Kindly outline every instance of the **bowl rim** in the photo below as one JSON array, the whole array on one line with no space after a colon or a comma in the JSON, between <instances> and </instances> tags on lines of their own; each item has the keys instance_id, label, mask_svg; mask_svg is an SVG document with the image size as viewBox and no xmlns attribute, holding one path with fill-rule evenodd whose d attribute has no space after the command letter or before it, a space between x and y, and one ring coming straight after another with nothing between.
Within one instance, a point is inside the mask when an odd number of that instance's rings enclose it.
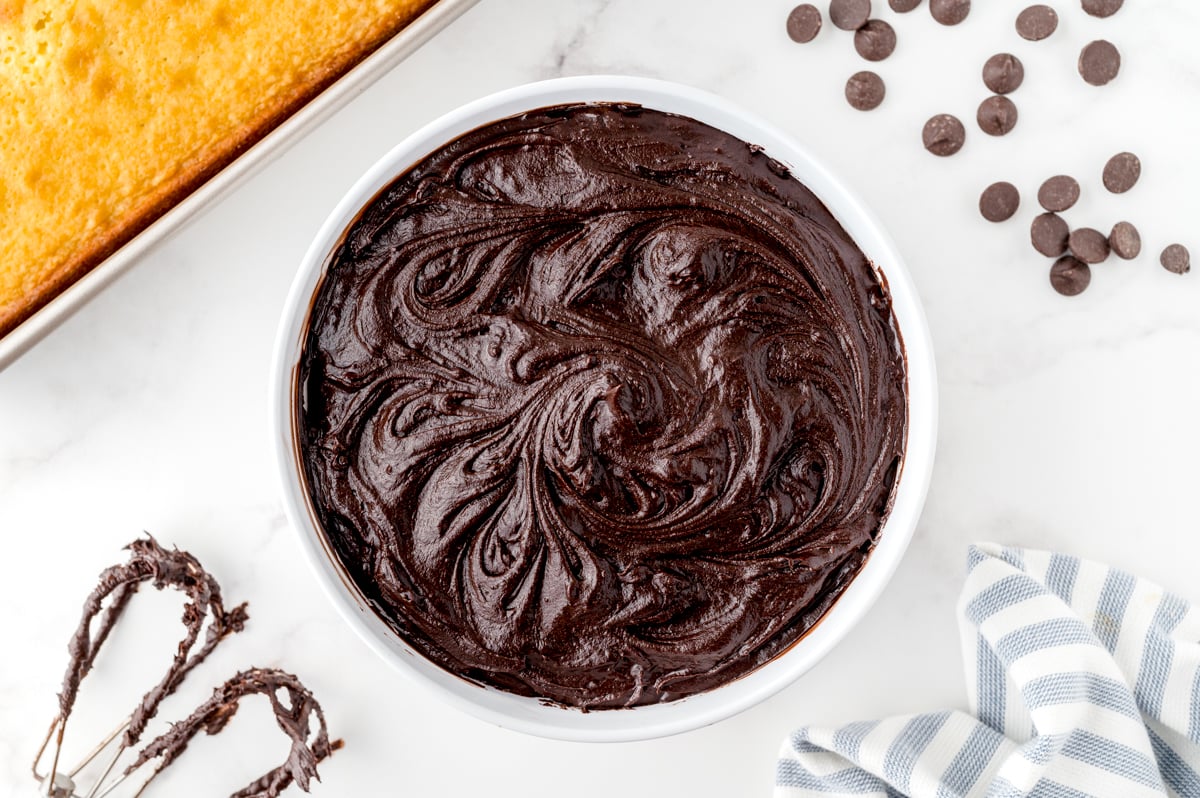
<instances>
[{"instance_id":1,"label":"bowl rim","mask_svg":"<svg viewBox=\"0 0 1200 798\"><path fill-rule=\"evenodd\" d=\"M883 592L902 559L917 525L931 478L937 435L937 386L932 341L919 297L900 253L876 217L845 184L790 135L718 95L677 83L631 76L591 75L527 83L490 94L442 115L403 139L358 179L325 220L303 258L291 286L276 334L269 386L269 427L284 510L312 572L338 613L376 654L453 706L496 725L547 738L595 742L633 741L663 737L707 726L752 707L791 684L826 655L857 624ZM688 116L764 148L765 153L782 162L825 204L876 267L891 291L894 315L907 363L908 434L892 510L865 565L816 625L790 647L757 669L713 690L668 703L584 713L469 682L442 669L413 650L375 614L329 550L312 508L300 462L294 403L301 349L313 298L330 257L358 212L386 185L436 148L479 126L526 111L569 102L624 102Z\"/></svg>"}]
</instances>

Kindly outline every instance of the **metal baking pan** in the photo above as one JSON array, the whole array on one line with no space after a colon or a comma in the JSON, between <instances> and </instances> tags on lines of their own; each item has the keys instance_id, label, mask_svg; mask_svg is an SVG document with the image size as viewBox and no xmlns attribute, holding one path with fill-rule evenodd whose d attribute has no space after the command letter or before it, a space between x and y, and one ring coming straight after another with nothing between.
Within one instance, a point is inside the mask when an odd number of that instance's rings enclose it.
<instances>
[{"instance_id":1,"label":"metal baking pan","mask_svg":"<svg viewBox=\"0 0 1200 798\"><path fill-rule=\"evenodd\" d=\"M223 196L363 91L479 0L439 0L337 81L280 124L222 170L153 222L118 250L69 286L48 303L0 339L0 370L6 367L136 263L151 246L164 239L203 209Z\"/></svg>"}]
</instances>

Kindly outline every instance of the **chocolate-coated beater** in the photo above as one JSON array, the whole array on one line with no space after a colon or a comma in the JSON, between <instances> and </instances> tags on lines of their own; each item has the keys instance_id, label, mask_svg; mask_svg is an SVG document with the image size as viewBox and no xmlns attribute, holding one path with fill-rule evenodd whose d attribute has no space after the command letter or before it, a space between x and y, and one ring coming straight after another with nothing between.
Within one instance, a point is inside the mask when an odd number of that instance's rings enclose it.
<instances>
[{"instance_id":1,"label":"chocolate-coated beater","mask_svg":"<svg viewBox=\"0 0 1200 798\"><path fill-rule=\"evenodd\" d=\"M69 661L59 698L59 710L34 759L33 774L39 785L34 795L44 798L105 798L145 765L154 768L133 794L140 797L154 778L186 749L189 741L201 731L214 735L223 729L246 695L263 694L270 700L278 725L293 741L287 761L237 793L234 798L272 798L294 781L306 790L316 774L316 764L341 745L329 741L321 707L295 676L273 669L250 669L237 674L214 692L213 696L187 717L142 748L133 761L118 771L117 766L125 753L134 749L162 702L228 635L242 630L247 617L244 603L226 611L217 582L189 553L162 548L151 536L130 543L130 561L106 569L85 602L82 620L69 645ZM185 634L164 677L144 695L138 706L70 770L59 769L66 729L82 681L90 671L100 649L137 590L148 581L160 590L171 587L186 595L183 617ZM75 783L82 773L106 753L108 758L90 787L82 792ZM52 750L48 771L39 771L48 750ZM309 727L313 718L318 722L314 733ZM286 705L280 698L280 692L288 695Z\"/></svg>"}]
</instances>

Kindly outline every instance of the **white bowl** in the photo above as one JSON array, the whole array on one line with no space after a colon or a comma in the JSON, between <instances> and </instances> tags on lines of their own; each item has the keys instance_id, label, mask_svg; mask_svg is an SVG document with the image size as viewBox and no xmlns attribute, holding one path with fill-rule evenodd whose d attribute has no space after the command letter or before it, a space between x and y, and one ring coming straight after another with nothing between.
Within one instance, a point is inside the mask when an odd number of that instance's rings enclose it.
<instances>
[{"instance_id":1,"label":"white bowl","mask_svg":"<svg viewBox=\"0 0 1200 798\"><path fill-rule=\"evenodd\" d=\"M936 434L936 385L932 347L921 305L898 251L875 218L841 182L789 136L720 97L677 84L631 77L591 76L550 80L509 89L463 106L415 132L374 165L343 198L321 228L304 259L290 291L277 339L271 382L271 427L285 509L317 578L343 617L378 655L452 704L496 725L546 737L582 741L626 741L667 736L714 723L758 703L787 686L822 658L870 608L896 569L909 542L924 501L934 457ZM753 672L714 690L669 703L587 713L559 707L465 681L417 654L377 616L339 565L321 533L303 479L298 450L294 399L300 354L313 296L332 252L363 206L390 182L428 154L461 135L484 124L548 105L596 101L627 102L691 117L765 148L766 153L783 163L823 201L887 280L907 357L908 401L908 439L893 509L876 547L861 571L816 627L781 655Z\"/></svg>"}]
</instances>

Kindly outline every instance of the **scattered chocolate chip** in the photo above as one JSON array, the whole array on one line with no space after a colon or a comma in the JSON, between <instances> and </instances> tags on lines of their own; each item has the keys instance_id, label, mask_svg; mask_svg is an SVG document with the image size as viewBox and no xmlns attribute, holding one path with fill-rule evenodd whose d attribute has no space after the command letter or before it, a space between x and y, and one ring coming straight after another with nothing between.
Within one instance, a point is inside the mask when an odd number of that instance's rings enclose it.
<instances>
[{"instance_id":1,"label":"scattered chocolate chip","mask_svg":"<svg viewBox=\"0 0 1200 798\"><path fill-rule=\"evenodd\" d=\"M1087 83L1096 86L1103 86L1113 80L1119 72L1121 64L1121 55L1115 46L1106 40L1097 40L1085 46L1081 52L1078 63L1078 69L1080 74Z\"/></svg>"},{"instance_id":2,"label":"scattered chocolate chip","mask_svg":"<svg viewBox=\"0 0 1200 798\"><path fill-rule=\"evenodd\" d=\"M933 18L941 24L950 26L959 24L969 15L971 5L970 0L930 0L930 8Z\"/></svg>"},{"instance_id":3,"label":"scattered chocolate chip","mask_svg":"<svg viewBox=\"0 0 1200 798\"><path fill-rule=\"evenodd\" d=\"M1097 230L1090 228L1079 228L1070 233L1068 245L1072 254L1080 260L1089 264L1094 264L1102 262L1107 259L1110 253L1110 247L1107 237Z\"/></svg>"},{"instance_id":4,"label":"scattered chocolate chip","mask_svg":"<svg viewBox=\"0 0 1200 798\"><path fill-rule=\"evenodd\" d=\"M889 4L892 10L901 13L909 12L917 8L920 4L921 0L889 0Z\"/></svg>"},{"instance_id":5,"label":"scattered chocolate chip","mask_svg":"<svg viewBox=\"0 0 1200 798\"><path fill-rule=\"evenodd\" d=\"M1124 0L1082 0L1082 7L1085 12L1093 16L1103 18L1111 16L1121 9Z\"/></svg>"},{"instance_id":6,"label":"scattered chocolate chip","mask_svg":"<svg viewBox=\"0 0 1200 798\"><path fill-rule=\"evenodd\" d=\"M1011 218L1019 208L1020 200L1019 192L1013 184L1006 182L997 182L985 189L980 198L979 207L982 216L990 222L1002 222Z\"/></svg>"},{"instance_id":7,"label":"scattered chocolate chip","mask_svg":"<svg viewBox=\"0 0 1200 798\"><path fill-rule=\"evenodd\" d=\"M800 43L807 43L812 41L818 34L822 26L822 18L819 10L811 4L801 4L794 8L788 16L786 26L789 37L794 41Z\"/></svg>"},{"instance_id":8,"label":"scattered chocolate chip","mask_svg":"<svg viewBox=\"0 0 1200 798\"><path fill-rule=\"evenodd\" d=\"M929 11L936 20L944 25L957 25L971 13L971 0L929 0Z\"/></svg>"},{"instance_id":9,"label":"scattered chocolate chip","mask_svg":"<svg viewBox=\"0 0 1200 798\"><path fill-rule=\"evenodd\" d=\"M866 24L870 16L871 8L870 0L832 0L829 13L831 21L838 28L848 31L854 31Z\"/></svg>"},{"instance_id":10,"label":"scattered chocolate chip","mask_svg":"<svg viewBox=\"0 0 1200 798\"><path fill-rule=\"evenodd\" d=\"M1031 241L1035 250L1048 257L1057 257L1062 255L1067 251L1070 231L1066 221L1054 213L1045 213L1036 217L1031 224Z\"/></svg>"},{"instance_id":11,"label":"scattered chocolate chip","mask_svg":"<svg viewBox=\"0 0 1200 798\"><path fill-rule=\"evenodd\" d=\"M874 62L882 61L892 54L896 47L897 39L894 29L889 23L878 19L871 19L854 33L854 41L855 49L862 58Z\"/></svg>"},{"instance_id":12,"label":"scattered chocolate chip","mask_svg":"<svg viewBox=\"0 0 1200 798\"><path fill-rule=\"evenodd\" d=\"M984 132L993 136L1004 136L1015 128L1018 118L1017 106L1007 97L997 95L985 99L980 105L977 112L977 123Z\"/></svg>"},{"instance_id":13,"label":"scattered chocolate chip","mask_svg":"<svg viewBox=\"0 0 1200 798\"><path fill-rule=\"evenodd\" d=\"M1024 71L1022 62L1015 56L1005 53L995 55L988 59L983 68L983 81L989 90L999 95L1006 95L1018 89L1024 80Z\"/></svg>"},{"instance_id":14,"label":"scattered chocolate chip","mask_svg":"<svg viewBox=\"0 0 1200 798\"><path fill-rule=\"evenodd\" d=\"M950 114L939 114L928 120L924 127L922 136L924 145L929 152L942 157L953 155L961 149L965 141L966 131L960 120Z\"/></svg>"},{"instance_id":15,"label":"scattered chocolate chip","mask_svg":"<svg viewBox=\"0 0 1200 798\"><path fill-rule=\"evenodd\" d=\"M1190 271L1190 254L1187 248L1179 244L1173 244L1164 249L1160 257L1160 263L1164 268L1173 273L1182 275Z\"/></svg>"},{"instance_id":16,"label":"scattered chocolate chip","mask_svg":"<svg viewBox=\"0 0 1200 798\"><path fill-rule=\"evenodd\" d=\"M1058 23L1058 17L1053 8L1045 5L1033 5L1022 11L1018 16L1016 22L1017 33L1023 38L1032 41L1038 41L1048 38L1056 31Z\"/></svg>"},{"instance_id":17,"label":"scattered chocolate chip","mask_svg":"<svg viewBox=\"0 0 1200 798\"><path fill-rule=\"evenodd\" d=\"M1112 193L1125 193L1134 187L1140 178L1141 170L1140 159L1134 154L1127 152L1123 152L1112 157L1107 163L1103 171L1103 185Z\"/></svg>"},{"instance_id":18,"label":"scattered chocolate chip","mask_svg":"<svg viewBox=\"0 0 1200 798\"><path fill-rule=\"evenodd\" d=\"M1140 234L1135 226L1127 222L1118 222L1113 228L1109 236L1109 244L1112 252L1122 259L1129 260L1136 258L1141 252L1141 241Z\"/></svg>"},{"instance_id":19,"label":"scattered chocolate chip","mask_svg":"<svg viewBox=\"0 0 1200 798\"><path fill-rule=\"evenodd\" d=\"M886 91L884 82L876 73L868 71L860 71L848 79L845 89L845 95L848 102L853 108L862 111L872 110L880 105L885 97Z\"/></svg>"},{"instance_id":20,"label":"scattered chocolate chip","mask_svg":"<svg viewBox=\"0 0 1200 798\"><path fill-rule=\"evenodd\" d=\"M1050 269L1050 282L1054 289L1059 293L1065 296L1075 296L1087 289L1091 279L1091 271L1089 266L1074 257L1068 255L1058 259Z\"/></svg>"},{"instance_id":21,"label":"scattered chocolate chip","mask_svg":"<svg viewBox=\"0 0 1200 798\"><path fill-rule=\"evenodd\" d=\"M1069 209L1078 201L1080 194L1080 187L1076 180L1066 175L1059 175L1050 178L1043 183L1038 192L1039 203L1048 211L1061 212Z\"/></svg>"}]
</instances>

